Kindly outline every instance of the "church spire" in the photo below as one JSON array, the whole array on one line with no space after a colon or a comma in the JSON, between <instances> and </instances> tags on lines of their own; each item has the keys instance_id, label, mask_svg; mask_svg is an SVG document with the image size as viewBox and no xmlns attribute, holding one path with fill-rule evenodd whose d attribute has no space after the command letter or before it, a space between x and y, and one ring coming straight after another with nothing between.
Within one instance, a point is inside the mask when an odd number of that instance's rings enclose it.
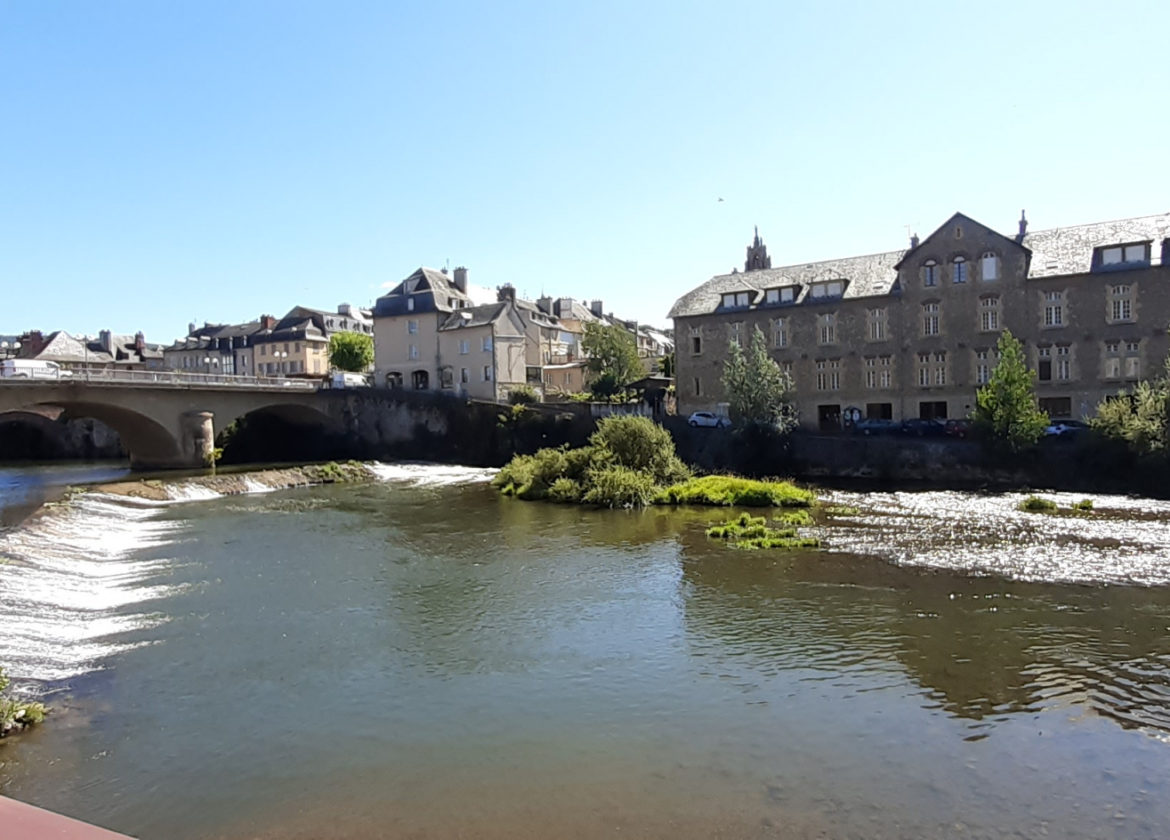
<instances>
[{"instance_id":1,"label":"church spire","mask_svg":"<svg viewBox=\"0 0 1170 840\"><path fill-rule=\"evenodd\" d=\"M757 226L755 226L753 243L747 249L744 271L751 271L771 268L771 261L768 255L766 246L760 238Z\"/></svg>"}]
</instances>

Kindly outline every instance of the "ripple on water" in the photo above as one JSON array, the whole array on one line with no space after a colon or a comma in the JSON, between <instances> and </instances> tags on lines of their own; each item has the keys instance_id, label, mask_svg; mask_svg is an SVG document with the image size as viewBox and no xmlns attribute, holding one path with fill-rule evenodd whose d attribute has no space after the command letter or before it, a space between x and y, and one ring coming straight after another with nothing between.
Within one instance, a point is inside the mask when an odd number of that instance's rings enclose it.
<instances>
[{"instance_id":1,"label":"ripple on water","mask_svg":"<svg viewBox=\"0 0 1170 840\"><path fill-rule=\"evenodd\" d=\"M978 494L955 492L912 492L872 493L832 492L828 499L831 504L858 508L859 514L833 517L822 533L829 550L885 557L898 564L969 571L1027 581L1158 585L1170 583L1170 502L1114 496L1091 496L1095 510L1082 516L1067 511L1085 496L1066 493L1043 493L1067 512L1053 515L1023 512L1017 508L1025 493Z\"/></svg>"}]
</instances>

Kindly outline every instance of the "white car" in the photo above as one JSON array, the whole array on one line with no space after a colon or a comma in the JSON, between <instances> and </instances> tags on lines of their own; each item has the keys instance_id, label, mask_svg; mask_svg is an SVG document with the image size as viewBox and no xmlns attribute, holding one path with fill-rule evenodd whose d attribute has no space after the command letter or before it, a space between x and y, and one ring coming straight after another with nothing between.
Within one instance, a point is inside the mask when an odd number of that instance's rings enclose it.
<instances>
[{"instance_id":1,"label":"white car","mask_svg":"<svg viewBox=\"0 0 1170 840\"><path fill-rule=\"evenodd\" d=\"M688 424L692 427L701 427L699 426L721 428L728 427L732 424L729 419L715 414L711 412L702 411L698 411L691 414L688 419Z\"/></svg>"}]
</instances>

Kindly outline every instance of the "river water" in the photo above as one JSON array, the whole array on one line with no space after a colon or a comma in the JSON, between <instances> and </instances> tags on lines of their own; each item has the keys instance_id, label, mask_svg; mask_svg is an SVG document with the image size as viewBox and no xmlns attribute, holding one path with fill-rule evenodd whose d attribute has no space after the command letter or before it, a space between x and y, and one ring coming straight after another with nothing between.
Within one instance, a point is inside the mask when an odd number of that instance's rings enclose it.
<instances>
[{"instance_id":1,"label":"river water","mask_svg":"<svg viewBox=\"0 0 1170 840\"><path fill-rule=\"evenodd\" d=\"M832 492L815 528L827 549L792 553L730 551L703 534L725 511L593 511L499 498L481 470L382 464L380 482L222 497L179 487L173 504L146 504L92 494L42 512L0 536L0 659L25 689L43 693L56 711L44 726L0 745L0 793L145 838L521 838L578 837L745 838L1098 837L1166 838L1170 829L1170 504L1099 496L1093 516L1040 516L1015 512L1018 494Z\"/></svg>"}]
</instances>

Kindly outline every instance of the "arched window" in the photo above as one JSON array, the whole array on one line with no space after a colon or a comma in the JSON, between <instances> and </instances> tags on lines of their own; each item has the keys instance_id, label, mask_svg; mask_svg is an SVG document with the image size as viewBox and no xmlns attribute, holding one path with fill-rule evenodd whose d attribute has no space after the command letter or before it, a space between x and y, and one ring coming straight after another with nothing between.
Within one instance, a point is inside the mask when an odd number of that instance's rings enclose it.
<instances>
[{"instance_id":1,"label":"arched window","mask_svg":"<svg viewBox=\"0 0 1170 840\"><path fill-rule=\"evenodd\" d=\"M926 287L933 287L937 285L938 276L937 263L934 259L926 261L923 265L923 285Z\"/></svg>"},{"instance_id":2,"label":"arched window","mask_svg":"<svg viewBox=\"0 0 1170 840\"><path fill-rule=\"evenodd\" d=\"M968 267L965 257L957 256L952 259L952 281L956 284L966 283Z\"/></svg>"},{"instance_id":3,"label":"arched window","mask_svg":"<svg viewBox=\"0 0 1170 840\"><path fill-rule=\"evenodd\" d=\"M999 260L995 253L989 251L983 253L981 257L981 279L984 281L994 281L998 279L998 266Z\"/></svg>"}]
</instances>

